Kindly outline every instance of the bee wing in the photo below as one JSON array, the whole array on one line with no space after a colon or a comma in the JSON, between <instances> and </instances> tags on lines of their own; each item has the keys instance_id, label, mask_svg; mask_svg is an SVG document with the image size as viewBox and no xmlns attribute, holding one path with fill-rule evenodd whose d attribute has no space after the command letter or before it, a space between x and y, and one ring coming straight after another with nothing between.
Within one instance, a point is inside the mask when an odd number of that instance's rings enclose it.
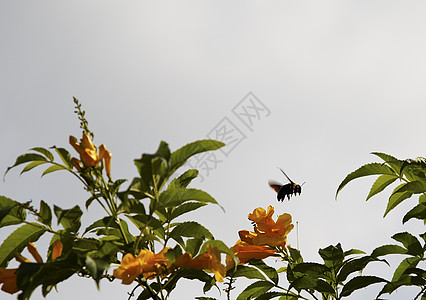
<instances>
[{"instance_id":1,"label":"bee wing","mask_svg":"<svg viewBox=\"0 0 426 300\"><path fill-rule=\"evenodd\" d=\"M278 194L278 192L282 186L281 184L275 181L269 180L268 183L271 188L275 190L275 192L277 192Z\"/></svg>"}]
</instances>

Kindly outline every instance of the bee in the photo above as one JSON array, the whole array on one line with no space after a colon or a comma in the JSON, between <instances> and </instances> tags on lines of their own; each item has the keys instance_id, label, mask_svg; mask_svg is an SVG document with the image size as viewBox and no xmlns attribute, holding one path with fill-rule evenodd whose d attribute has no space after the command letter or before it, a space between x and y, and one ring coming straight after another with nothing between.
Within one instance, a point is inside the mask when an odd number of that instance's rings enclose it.
<instances>
[{"instance_id":1,"label":"bee","mask_svg":"<svg viewBox=\"0 0 426 300\"><path fill-rule=\"evenodd\" d=\"M290 183L283 185L273 181L268 181L269 186L277 192L277 200L280 201L284 201L284 200L287 195L288 200L290 200L290 198L294 193L295 197L297 194L301 195L301 187L305 182L301 185L297 184L290 179L282 169L280 169L281 171L286 177L290 182Z\"/></svg>"}]
</instances>

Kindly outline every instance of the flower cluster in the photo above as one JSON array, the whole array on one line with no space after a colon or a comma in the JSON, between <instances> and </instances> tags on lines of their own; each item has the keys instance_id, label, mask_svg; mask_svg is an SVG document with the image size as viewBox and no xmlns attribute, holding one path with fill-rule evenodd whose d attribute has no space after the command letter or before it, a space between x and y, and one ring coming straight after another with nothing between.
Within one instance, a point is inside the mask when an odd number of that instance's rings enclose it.
<instances>
[{"instance_id":1,"label":"flower cluster","mask_svg":"<svg viewBox=\"0 0 426 300\"><path fill-rule=\"evenodd\" d=\"M287 234L294 228L290 214L285 213L279 216L275 222L272 218L275 209L270 205L267 210L260 207L255 209L252 213L248 215L249 220L253 221L255 225L254 232L243 230L239 231L240 239L231 249L238 258L241 264L242 264L253 258L262 259L274 255L276 251L275 247L285 248L287 240ZM231 256L227 256L227 269L233 268L235 266L234 261Z\"/></svg>"},{"instance_id":2,"label":"flower cluster","mask_svg":"<svg viewBox=\"0 0 426 300\"><path fill-rule=\"evenodd\" d=\"M209 270L215 274L215 280L219 282L223 282L223 278L224 278L226 274L226 270L225 266L221 262L221 256L219 251L216 247L212 247L209 245L207 245L207 253L203 253L194 258L193 259L189 253L185 253L178 257L174 264L175 267L189 268L203 270Z\"/></svg>"},{"instance_id":3,"label":"flower cluster","mask_svg":"<svg viewBox=\"0 0 426 300\"><path fill-rule=\"evenodd\" d=\"M221 258L220 253L216 247L211 247L208 244L206 253L203 253L194 258L188 253L181 254L172 265L168 259L163 255L170 249L166 247L156 255L152 251L144 249L135 257L130 253L127 253L123 258L118 268L113 271L114 277L122 280L122 284L130 284L142 274L147 280L158 275L165 275L169 271L176 268L189 268L203 270L208 270L214 273L216 281L222 282L226 274L225 266L221 264Z\"/></svg>"},{"instance_id":4,"label":"flower cluster","mask_svg":"<svg viewBox=\"0 0 426 300\"><path fill-rule=\"evenodd\" d=\"M143 249L135 258L131 253L127 253L123 258L121 262L119 267L113 271L113 275L117 278L122 280L122 284L131 284L139 275L143 275L147 279L155 275L159 275L165 272L170 266L170 261L163 255L170 249L166 247L163 250L156 254L149 250Z\"/></svg>"},{"instance_id":5,"label":"flower cluster","mask_svg":"<svg viewBox=\"0 0 426 300\"><path fill-rule=\"evenodd\" d=\"M241 230L239 233L241 240L251 245L266 245L274 247L280 247L285 248L287 240L287 235L295 226L291 224L292 220L291 215L287 213L278 216L277 221L272 220L272 216L274 213L274 208L270 205L266 211L262 208L258 208L253 211L253 213L248 215L248 218L255 223L254 232L251 232L247 230Z\"/></svg>"},{"instance_id":6,"label":"flower cluster","mask_svg":"<svg viewBox=\"0 0 426 300\"><path fill-rule=\"evenodd\" d=\"M72 162L74 167L80 172L82 168L81 161L83 164L83 166L90 167L97 166L100 162L104 161L105 170L108 176L110 176L111 168L111 159L112 155L106 148L104 144L99 146L99 153L98 155L97 150L90 137L88 133L83 132L83 136L79 144L74 136L69 136L69 141L73 148L78 152L80 156L80 160L76 158L72 158Z\"/></svg>"},{"instance_id":7,"label":"flower cluster","mask_svg":"<svg viewBox=\"0 0 426 300\"><path fill-rule=\"evenodd\" d=\"M0 283L3 284L1 290L2 290L8 293L13 294L19 291L16 280L16 274L17 268L11 269L0 268ZM63 246L60 240L56 240L53 245L52 254L51 258L53 260L61 256ZM43 263L43 260L40 255L36 248L36 246L32 243L28 243L27 249L33 257L37 263ZM15 253L15 258L18 262L23 263L23 262L27 263L31 263L31 261L23 256L19 253Z\"/></svg>"}]
</instances>

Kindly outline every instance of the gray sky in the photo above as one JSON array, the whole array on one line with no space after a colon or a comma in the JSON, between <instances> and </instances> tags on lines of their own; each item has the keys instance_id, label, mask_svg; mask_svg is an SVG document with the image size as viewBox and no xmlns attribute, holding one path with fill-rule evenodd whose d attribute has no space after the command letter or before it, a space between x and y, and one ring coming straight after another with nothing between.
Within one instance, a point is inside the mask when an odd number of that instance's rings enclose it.
<instances>
[{"instance_id":1,"label":"gray sky","mask_svg":"<svg viewBox=\"0 0 426 300\"><path fill-rule=\"evenodd\" d=\"M306 261L319 261L318 249L341 241L344 249L357 248L369 252L377 246L392 242L391 235L400 231L423 232L425 227L413 219L402 226L402 217L415 203L415 199L408 200L382 219L390 191L365 202L373 178L355 181L345 188L336 203L334 197L337 187L347 174L365 163L377 160L369 152L384 152L402 159L425 156L424 128L426 61L426 3L422 1L163 1L104 1L3 1L0 5L0 102L1 173L13 163L17 156L36 146L67 146L69 134L80 136L79 122L73 113L73 95L82 102L97 144L104 143L113 154L112 173L114 178L133 178L137 173L132 161L143 153L155 151L160 141L165 139L173 150L216 131L224 121L231 121L245 138L226 155L219 153L221 161L214 170L193 185L210 193L226 209L225 214L216 206L203 208L192 216L213 232L214 236L232 246L238 239L238 230L251 228L246 215L257 207L275 206L277 215L288 211L299 224L299 247ZM88 196L70 175L58 173L40 179L40 170L20 177L15 169L0 184L0 193L18 201L32 200L38 204L41 199L64 208L78 204L83 207ZM99 293L93 282L75 277L49 294L48 299L74 299L78 297L103 297L109 299L126 299L131 287L103 282ZM305 182L302 194L289 202L277 203L274 192L266 185L269 179L287 182L277 168L281 166L295 182ZM233 113L233 108L243 109L244 98L250 91L255 95L264 109L249 128ZM171 299L191 299L202 294L202 285L183 281ZM391 268L377 264L364 271L391 278ZM87 225L102 216L101 210L93 204L83 222ZM352 300L375 296L380 286L353 294ZM389 299L409 298L418 291L401 290ZM289 243L296 247L296 231L289 235ZM39 243L40 253L46 253L45 239ZM43 299L38 289L32 299ZM221 298L215 290L207 295ZM3 294L1 298L14 299Z\"/></svg>"}]
</instances>

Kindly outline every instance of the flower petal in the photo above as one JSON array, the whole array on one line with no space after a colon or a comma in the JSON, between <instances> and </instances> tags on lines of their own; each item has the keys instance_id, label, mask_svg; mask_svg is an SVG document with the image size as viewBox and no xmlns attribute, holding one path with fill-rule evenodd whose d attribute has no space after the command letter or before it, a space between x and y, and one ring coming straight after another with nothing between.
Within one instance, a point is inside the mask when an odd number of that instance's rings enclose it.
<instances>
[{"instance_id":1,"label":"flower petal","mask_svg":"<svg viewBox=\"0 0 426 300\"><path fill-rule=\"evenodd\" d=\"M33 257L36 261L38 263L42 263L43 261L43 260L40 255L36 248L36 247L33 243L29 243L27 247L28 250Z\"/></svg>"},{"instance_id":2,"label":"flower petal","mask_svg":"<svg viewBox=\"0 0 426 300\"><path fill-rule=\"evenodd\" d=\"M52 252L52 260L53 260L61 256L63 248L63 245L59 239L53 243Z\"/></svg>"}]
</instances>

